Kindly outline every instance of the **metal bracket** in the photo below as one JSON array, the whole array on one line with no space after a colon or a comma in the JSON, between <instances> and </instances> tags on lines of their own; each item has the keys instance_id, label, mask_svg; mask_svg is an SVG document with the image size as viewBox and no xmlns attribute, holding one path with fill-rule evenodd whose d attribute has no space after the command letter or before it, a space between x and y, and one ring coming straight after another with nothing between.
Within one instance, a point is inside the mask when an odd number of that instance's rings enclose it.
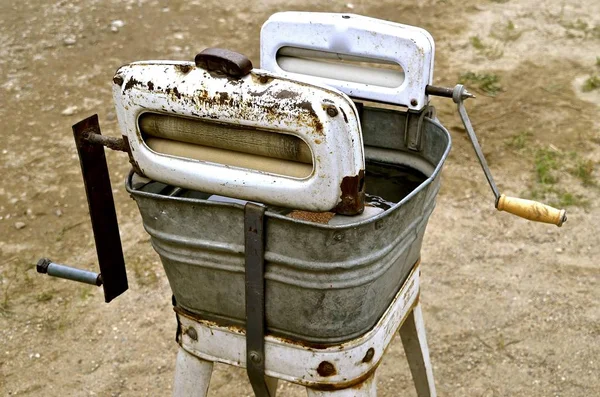
<instances>
[{"instance_id":1,"label":"metal bracket","mask_svg":"<svg viewBox=\"0 0 600 397\"><path fill-rule=\"evenodd\" d=\"M247 202L245 206L244 226L245 246L245 275L246 309L246 370L256 397L271 397L265 379L265 356L264 343L266 322L265 317L265 293L264 270L265 237L264 222L265 206Z\"/></svg>"},{"instance_id":2,"label":"metal bracket","mask_svg":"<svg viewBox=\"0 0 600 397\"><path fill-rule=\"evenodd\" d=\"M406 113L405 134L405 144L409 150L418 151L422 151L422 144L421 140L424 121L425 117L433 118L435 114L435 110L432 106L427 106L419 111L414 111L410 110Z\"/></svg>"}]
</instances>

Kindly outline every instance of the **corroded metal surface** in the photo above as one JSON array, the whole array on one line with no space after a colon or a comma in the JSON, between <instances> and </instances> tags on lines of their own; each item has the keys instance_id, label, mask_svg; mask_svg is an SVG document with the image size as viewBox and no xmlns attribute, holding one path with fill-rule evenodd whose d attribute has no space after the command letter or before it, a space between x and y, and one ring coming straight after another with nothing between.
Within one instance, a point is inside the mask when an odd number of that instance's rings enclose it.
<instances>
[{"instance_id":1,"label":"corroded metal surface","mask_svg":"<svg viewBox=\"0 0 600 397\"><path fill-rule=\"evenodd\" d=\"M360 181L353 184L355 190L349 193L344 178L359 178L364 169L362 134L354 105L347 96L333 89L299 82L255 70L240 78L210 72L197 67L191 62L135 62L120 68L113 79L113 92L120 126L123 134L127 136L132 156L140 171L149 178L177 186L309 211L328 211L340 206L340 211L348 214L361 212ZM148 112L215 122L255 130L266 130L298 137L308 145L312 154L313 173L304 178L288 177L272 173L157 153L147 146L138 126L139 117ZM354 201L347 206L349 194ZM339 112L331 112L333 105Z\"/></svg>"},{"instance_id":2,"label":"corroded metal surface","mask_svg":"<svg viewBox=\"0 0 600 397\"><path fill-rule=\"evenodd\" d=\"M350 341L321 346L268 334L265 339L265 372L268 376L296 383L315 390L329 391L359 388L373 376L394 336L412 311L418 304L418 297L420 273L418 264L409 270L408 277L372 328ZM177 318L182 325L183 331L179 343L184 350L201 359L211 362L218 362L243 367L247 365L245 352L246 334L243 328L216 323L176 307ZM189 337L188 329L195 329L196 339Z\"/></svg>"}]
</instances>

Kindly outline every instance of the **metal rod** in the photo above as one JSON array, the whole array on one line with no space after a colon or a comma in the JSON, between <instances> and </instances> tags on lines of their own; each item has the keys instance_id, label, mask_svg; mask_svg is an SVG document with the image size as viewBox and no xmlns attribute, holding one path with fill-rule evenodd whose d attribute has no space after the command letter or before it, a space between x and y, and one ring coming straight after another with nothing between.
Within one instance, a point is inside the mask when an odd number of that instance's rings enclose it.
<instances>
[{"instance_id":1,"label":"metal rod","mask_svg":"<svg viewBox=\"0 0 600 397\"><path fill-rule=\"evenodd\" d=\"M66 279L92 285L101 286L102 284L102 279L101 275L97 273L68 266L57 264L46 258L42 258L38 262L36 266L38 273L48 274L50 276Z\"/></svg>"},{"instance_id":2,"label":"metal rod","mask_svg":"<svg viewBox=\"0 0 600 397\"><path fill-rule=\"evenodd\" d=\"M464 86L459 84L453 90L452 100L457 104L460 117L471 141L472 145L489 184L495 196L496 208L499 198L500 200L500 194L492 176L486 160L482 151L467 113L463 101L468 93L465 89Z\"/></svg>"},{"instance_id":3,"label":"metal rod","mask_svg":"<svg viewBox=\"0 0 600 397\"><path fill-rule=\"evenodd\" d=\"M104 146L112 150L127 152L128 150L127 146L122 138L118 138L105 136L95 133L89 131L84 137L85 140L90 143Z\"/></svg>"},{"instance_id":4,"label":"metal rod","mask_svg":"<svg viewBox=\"0 0 600 397\"><path fill-rule=\"evenodd\" d=\"M443 97L452 98L455 88L441 87L427 85L425 91L427 95L430 95ZM475 98L475 95L472 94L465 90L462 91L461 96L463 100L469 98Z\"/></svg>"}]
</instances>

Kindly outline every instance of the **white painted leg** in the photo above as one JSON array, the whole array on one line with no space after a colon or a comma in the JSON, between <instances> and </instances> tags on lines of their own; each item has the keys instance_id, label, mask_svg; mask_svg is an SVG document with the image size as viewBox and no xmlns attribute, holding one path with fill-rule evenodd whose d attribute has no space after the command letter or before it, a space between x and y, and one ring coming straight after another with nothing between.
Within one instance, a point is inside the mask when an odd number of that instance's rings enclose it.
<instances>
[{"instance_id":1,"label":"white painted leg","mask_svg":"<svg viewBox=\"0 0 600 397\"><path fill-rule=\"evenodd\" d=\"M267 387L269 391L270 397L276 397L277 387L278 383L278 379L273 377L265 376L265 380Z\"/></svg>"},{"instance_id":2,"label":"white painted leg","mask_svg":"<svg viewBox=\"0 0 600 397\"><path fill-rule=\"evenodd\" d=\"M173 397L206 397L207 395L213 368L213 362L203 360L189 353L180 347L177 355L173 393Z\"/></svg>"},{"instance_id":3,"label":"white painted leg","mask_svg":"<svg viewBox=\"0 0 600 397\"><path fill-rule=\"evenodd\" d=\"M418 303L406 319L400 330L400 334L412 375L417 392L418 397L435 397L436 393L431 362L430 360L424 325L420 303Z\"/></svg>"},{"instance_id":4,"label":"white painted leg","mask_svg":"<svg viewBox=\"0 0 600 397\"><path fill-rule=\"evenodd\" d=\"M374 373L361 384L350 387L350 388L333 391L324 391L307 388L307 396L310 397L376 397L377 395L376 386L375 373Z\"/></svg>"}]
</instances>

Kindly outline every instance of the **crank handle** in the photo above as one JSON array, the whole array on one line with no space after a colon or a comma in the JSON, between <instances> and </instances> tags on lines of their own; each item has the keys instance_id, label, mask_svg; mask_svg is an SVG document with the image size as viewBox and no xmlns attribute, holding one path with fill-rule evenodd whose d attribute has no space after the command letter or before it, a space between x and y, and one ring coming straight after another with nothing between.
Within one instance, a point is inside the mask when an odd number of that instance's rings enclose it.
<instances>
[{"instance_id":1,"label":"crank handle","mask_svg":"<svg viewBox=\"0 0 600 397\"><path fill-rule=\"evenodd\" d=\"M501 194L496 203L496 208L500 211L505 211L512 214L532 221L553 224L557 225L559 228L567 219L565 209L557 209L539 202L525 199L506 196Z\"/></svg>"}]
</instances>

